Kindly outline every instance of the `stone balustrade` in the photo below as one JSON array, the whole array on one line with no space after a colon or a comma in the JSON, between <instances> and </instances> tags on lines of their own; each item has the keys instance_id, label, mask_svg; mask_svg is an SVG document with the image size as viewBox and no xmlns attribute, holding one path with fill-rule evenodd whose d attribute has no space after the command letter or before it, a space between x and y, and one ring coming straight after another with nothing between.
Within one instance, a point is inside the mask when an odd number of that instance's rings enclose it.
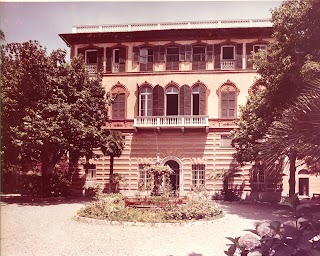
<instances>
[{"instance_id":1,"label":"stone balustrade","mask_svg":"<svg viewBox=\"0 0 320 256\"><path fill-rule=\"evenodd\" d=\"M120 32L143 31L161 30L178 29L197 29L220 28L234 28L257 27L272 27L272 22L268 19L255 19L253 20L237 20L215 21L201 21L179 22L150 23L132 24L124 24L116 25L118 24L102 25L87 25L73 26L72 33L87 33L110 32Z\"/></svg>"}]
</instances>

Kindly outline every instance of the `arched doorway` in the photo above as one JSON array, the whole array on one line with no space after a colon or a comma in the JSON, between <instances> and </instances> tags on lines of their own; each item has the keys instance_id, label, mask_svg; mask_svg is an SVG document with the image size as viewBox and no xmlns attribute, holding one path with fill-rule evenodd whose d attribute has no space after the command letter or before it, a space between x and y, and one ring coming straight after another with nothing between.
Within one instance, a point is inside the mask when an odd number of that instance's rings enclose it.
<instances>
[{"instance_id":1,"label":"arched doorway","mask_svg":"<svg viewBox=\"0 0 320 256\"><path fill-rule=\"evenodd\" d=\"M166 162L165 165L168 165L174 172L174 174L171 174L170 177L170 181L174 195L178 195L179 194L180 182L180 170L179 163L174 160L170 160Z\"/></svg>"}]
</instances>

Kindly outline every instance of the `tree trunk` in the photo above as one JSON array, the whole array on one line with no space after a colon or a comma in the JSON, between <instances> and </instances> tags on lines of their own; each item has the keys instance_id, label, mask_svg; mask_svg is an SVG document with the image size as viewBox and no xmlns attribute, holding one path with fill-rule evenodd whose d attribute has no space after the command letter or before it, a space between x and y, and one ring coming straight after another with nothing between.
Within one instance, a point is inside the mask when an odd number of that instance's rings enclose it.
<instances>
[{"instance_id":1,"label":"tree trunk","mask_svg":"<svg viewBox=\"0 0 320 256\"><path fill-rule=\"evenodd\" d=\"M295 193L296 175L296 167L297 151L295 149L291 149L289 156L290 165L289 174L290 172L289 179L289 196L294 195Z\"/></svg>"},{"instance_id":2,"label":"tree trunk","mask_svg":"<svg viewBox=\"0 0 320 256\"><path fill-rule=\"evenodd\" d=\"M109 183L109 193L111 193L113 181L113 168L114 160L114 156L110 156L110 168Z\"/></svg>"},{"instance_id":3,"label":"tree trunk","mask_svg":"<svg viewBox=\"0 0 320 256\"><path fill-rule=\"evenodd\" d=\"M50 196L49 183L49 174L48 176L49 165L47 161L45 160L41 162L41 196L45 197L49 197Z\"/></svg>"}]
</instances>

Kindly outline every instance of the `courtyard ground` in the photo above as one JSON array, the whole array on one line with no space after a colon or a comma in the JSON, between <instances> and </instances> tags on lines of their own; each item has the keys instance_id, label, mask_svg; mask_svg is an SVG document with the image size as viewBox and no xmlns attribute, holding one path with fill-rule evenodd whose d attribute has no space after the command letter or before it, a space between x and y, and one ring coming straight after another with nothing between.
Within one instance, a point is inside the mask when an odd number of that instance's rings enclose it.
<instances>
[{"instance_id":1,"label":"courtyard ground","mask_svg":"<svg viewBox=\"0 0 320 256\"><path fill-rule=\"evenodd\" d=\"M12 197L6 198L2 197L1 208L1 256L8 256L89 256L167 256L224 256L230 242L227 238L241 235L248 229L254 228L254 223L263 221L278 220L285 218L281 211L283 208L278 205L264 204L233 203L227 202L221 203L225 216L210 223L199 222L194 224L178 226L169 224L155 227L148 225L142 226L113 225L94 223L78 222L74 217L76 212L88 201L84 199L38 200L24 199Z\"/></svg>"}]
</instances>

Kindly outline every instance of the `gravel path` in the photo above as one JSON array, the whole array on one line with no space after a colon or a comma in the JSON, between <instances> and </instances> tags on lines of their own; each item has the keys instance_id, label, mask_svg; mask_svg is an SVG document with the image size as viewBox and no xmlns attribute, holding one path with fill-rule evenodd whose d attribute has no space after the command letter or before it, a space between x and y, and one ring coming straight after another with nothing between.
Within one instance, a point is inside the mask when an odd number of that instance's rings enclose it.
<instances>
[{"instance_id":1,"label":"gravel path","mask_svg":"<svg viewBox=\"0 0 320 256\"><path fill-rule=\"evenodd\" d=\"M65 256L98 256L102 255L125 256L225 256L224 252L227 248L229 241L226 237L233 237L241 235L245 229L254 228L254 223L265 220L280 219L274 215L279 208L275 206L261 204L257 205L234 203L222 203L226 216L217 220L213 223L178 226L169 225L157 227L145 226L124 226L79 222L74 219L75 212L82 207L85 202L77 200L69 200L42 202L26 202L14 200L2 200L1 205L1 256Z\"/></svg>"}]
</instances>

